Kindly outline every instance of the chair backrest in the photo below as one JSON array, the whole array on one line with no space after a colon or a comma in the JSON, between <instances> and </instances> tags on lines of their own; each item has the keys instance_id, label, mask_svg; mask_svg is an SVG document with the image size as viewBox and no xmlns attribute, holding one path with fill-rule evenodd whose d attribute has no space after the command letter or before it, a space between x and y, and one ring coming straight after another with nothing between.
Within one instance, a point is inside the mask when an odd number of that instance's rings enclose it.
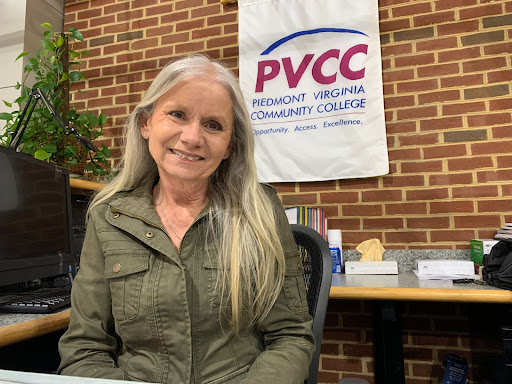
<instances>
[{"instance_id":1,"label":"chair backrest","mask_svg":"<svg viewBox=\"0 0 512 384\"><path fill-rule=\"evenodd\" d=\"M316 348L309 369L309 375L304 384L316 384L318 380L318 373L322 336L332 278L332 259L328 244L318 232L311 228L300 224L291 224L291 230L300 253L304 267L304 278L306 286L308 305L310 314L313 318L313 331L316 341Z\"/></svg>"}]
</instances>

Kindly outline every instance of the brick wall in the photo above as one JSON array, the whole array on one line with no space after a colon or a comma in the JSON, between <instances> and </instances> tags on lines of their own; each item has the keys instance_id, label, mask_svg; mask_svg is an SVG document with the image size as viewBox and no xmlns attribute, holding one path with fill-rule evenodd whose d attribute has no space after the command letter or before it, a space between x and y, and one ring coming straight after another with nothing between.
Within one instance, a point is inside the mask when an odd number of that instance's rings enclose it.
<instances>
[{"instance_id":1,"label":"brick wall","mask_svg":"<svg viewBox=\"0 0 512 384\"><path fill-rule=\"evenodd\" d=\"M391 172L386 176L354 180L275 184L285 205L310 205L324 208L329 216L329 227L342 229L345 248L353 248L367 238L379 238L386 248L438 249L468 248L469 239L492 237L499 226L512 220L512 100L510 85L512 78L512 1L471 0L379 0L386 124ZM94 111L102 111L109 116L105 139L113 150L114 160L119 157L121 129L124 119L159 70L172 58L194 52L203 52L226 63L236 74L238 63L237 26L237 4L222 6L218 0L66 0L66 26L76 26L86 36L84 47L93 54L83 64L88 80L74 88L73 101ZM500 349L497 335L475 336L468 324L486 324L485 312L468 305L406 303L404 309L404 341L407 384L436 383L443 352L452 351L468 358L472 365L472 382L478 382L483 371L478 364ZM362 376L374 382L372 353L371 302L332 301L329 308L321 365L321 383L332 383L344 376ZM499 314L503 307L497 306L494 313Z\"/></svg>"},{"instance_id":2,"label":"brick wall","mask_svg":"<svg viewBox=\"0 0 512 384\"><path fill-rule=\"evenodd\" d=\"M285 205L306 205L323 207L328 214L330 227L343 230L344 247L352 248L367 238L379 238L386 248L468 248L468 239L492 237L499 226L512 219L512 160L511 95L512 66L510 54L512 50L512 2L485 0L379 0L386 121L391 172L382 177L309 183L290 183L276 184ZM237 73L238 58L237 33L237 4L222 6L218 0L66 0L66 26L76 26L86 37L85 48L93 54L85 60L84 67L88 80L76 87L86 93L74 93L74 102L109 115L109 126L104 139L113 150L114 159L119 157L120 135L124 118L140 99L143 92L159 70L171 58L193 52L204 52L226 63Z\"/></svg>"}]
</instances>

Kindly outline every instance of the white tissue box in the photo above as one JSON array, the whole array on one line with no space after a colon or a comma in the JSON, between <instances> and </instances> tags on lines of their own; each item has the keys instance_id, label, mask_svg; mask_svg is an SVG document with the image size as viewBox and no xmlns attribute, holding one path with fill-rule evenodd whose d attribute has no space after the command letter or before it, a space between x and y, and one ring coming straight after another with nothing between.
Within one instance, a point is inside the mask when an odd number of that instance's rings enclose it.
<instances>
[{"instance_id":1,"label":"white tissue box","mask_svg":"<svg viewBox=\"0 0 512 384\"><path fill-rule=\"evenodd\" d=\"M381 275L385 274L396 275L398 274L398 268L397 261L393 260L387 260L383 261L345 261L345 273L348 275Z\"/></svg>"},{"instance_id":2,"label":"white tissue box","mask_svg":"<svg viewBox=\"0 0 512 384\"><path fill-rule=\"evenodd\" d=\"M456 274L465 275L472 275L475 273L474 269L474 265L473 261L467 260L417 260L418 272L419 275L452 275Z\"/></svg>"}]
</instances>

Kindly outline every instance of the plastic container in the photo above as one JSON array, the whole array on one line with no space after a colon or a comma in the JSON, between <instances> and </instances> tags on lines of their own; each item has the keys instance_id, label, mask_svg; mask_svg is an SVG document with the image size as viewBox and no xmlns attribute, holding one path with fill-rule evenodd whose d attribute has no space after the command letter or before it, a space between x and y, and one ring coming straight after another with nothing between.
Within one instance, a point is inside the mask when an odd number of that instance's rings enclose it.
<instances>
[{"instance_id":1,"label":"plastic container","mask_svg":"<svg viewBox=\"0 0 512 384\"><path fill-rule=\"evenodd\" d=\"M333 263L332 264L332 273L343 273L343 266L342 247L342 243L341 230L337 229L328 230L328 238L329 246L331 253Z\"/></svg>"}]
</instances>

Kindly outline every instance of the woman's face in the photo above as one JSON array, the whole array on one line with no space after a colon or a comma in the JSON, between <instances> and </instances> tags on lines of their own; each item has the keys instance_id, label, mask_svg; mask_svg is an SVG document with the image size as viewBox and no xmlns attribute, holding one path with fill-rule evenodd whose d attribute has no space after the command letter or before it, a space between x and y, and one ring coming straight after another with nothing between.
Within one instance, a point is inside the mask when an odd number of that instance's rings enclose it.
<instances>
[{"instance_id":1,"label":"woman's face","mask_svg":"<svg viewBox=\"0 0 512 384\"><path fill-rule=\"evenodd\" d=\"M152 115L142 124L141 133L149 142L149 150L158 167L160 177L165 177L172 181L178 181L195 183L204 181L207 185L209 176L216 170L222 160L229 157L231 150L231 140L234 122L231 99L225 88L214 80L196 77L192 77L179 83L160 98L156 104Z\"/></svg>"}]
</instances>

